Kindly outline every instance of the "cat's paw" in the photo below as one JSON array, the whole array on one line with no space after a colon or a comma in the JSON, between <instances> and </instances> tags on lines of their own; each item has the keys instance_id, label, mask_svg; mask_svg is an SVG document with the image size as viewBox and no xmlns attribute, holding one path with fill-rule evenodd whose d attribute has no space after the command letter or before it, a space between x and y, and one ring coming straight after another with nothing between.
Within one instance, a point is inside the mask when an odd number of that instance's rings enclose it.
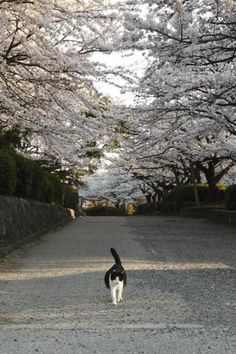
<instances>
[{"instance_id":1,"label":"cat's paw","mask_svg":"<svg viewBox=\"0 0 236 354\"><path fill-rule=\"evenodd\" d=\"M112 304L117 305L117 302L116 301L112 301Z\"/></svg>"}]
</instances>

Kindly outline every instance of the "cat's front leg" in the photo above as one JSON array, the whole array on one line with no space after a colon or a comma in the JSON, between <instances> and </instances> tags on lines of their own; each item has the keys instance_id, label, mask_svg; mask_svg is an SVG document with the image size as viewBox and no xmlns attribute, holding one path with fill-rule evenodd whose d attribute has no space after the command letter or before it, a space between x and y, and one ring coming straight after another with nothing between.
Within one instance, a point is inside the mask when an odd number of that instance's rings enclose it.
<instances>
[{"instance_id":1,"label":"cat's front leg","mask_svg":"<svg viewBox=\"0 0 236 354\"><path fill-rule=\"evenodd\" d=\"M123 291L123 287L119 287L118 290L117 298L117 302L119 302L123 300L122 295Z\"/></svg>"},{"instance_id":2,"label":"cat's front leg","mask_svg":"<svg viewBox=\"0 0 236 354\"><path fill-rule=\"evenodd\" d=\"M111 291L112 303L115 305L117 305L116 294L116 290L115 289L111 289Z\"/></svg>"}]
</instances>

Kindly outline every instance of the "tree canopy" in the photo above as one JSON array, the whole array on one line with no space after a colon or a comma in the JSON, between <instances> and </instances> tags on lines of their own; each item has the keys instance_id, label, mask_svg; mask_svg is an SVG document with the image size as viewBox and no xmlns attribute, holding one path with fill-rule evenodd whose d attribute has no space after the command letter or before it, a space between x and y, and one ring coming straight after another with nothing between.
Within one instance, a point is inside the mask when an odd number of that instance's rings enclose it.
<instances>
[{"instance_id":1,"label":"tree canopy","mask_svg":"<svg viewBox=\"0 0 236 354\"><path fill-rule=\"evenodd\" d=\"M123 40L120 45L123 50L132 48L144 52L149 58L149 63L143 77L136 88L138 104L125 112L130 130L130 138L124 142L124 163L134 175L145 184L146 190L152 186L153 193L159 190L170 189L177 185L185 183L191 183L193 171L195 182L207 182L212 189L231 170L235 163L236 132L235 89L235 69L236 3L232 1L129 1L124 23L125 29Z\"/></svg>"},{"instance_id":2,"label":"tree canopy","mask_svg":"<svg viewBox=\"0 0 236 354\"><path fill-rule=\"evenodd\" d=\"M213 190L218 182L234 170L236 155L236 87L235 83L236 63L236 4L234 0L166 1L138 0L114 1L80 0L36 1L1 0L0 35L1 43L0 58L0 128L3 133L17 128L21 140L16 147L26 154L63 165L89 175L89 185L95 181L90 173L96 171L101 160L107 158L109 151L119 155L107 168L109 179L103 191L119 198L137 194L137 189L146 195L159 196L181 184L206 181ZM145 59L146 69L141 73L119 64L112 67L93 59L93 53L104 53L109 57L110 53L117 52L124 56L141 53ZM101 95L94 85L95 81L114 82L127 93L132 92L137 99L128 107ZM101 183L95 182L92 188L95 194Z\"/></svg>"},{"instance_id":3,"label":"tree canopy","mask_svg":"<svg viewBox=\"0 0 236 354\"><path fill-rule=\"evenodd\" d=\"M2 129L17 126L23 131L27 131L30 136L31 148L32 153L43 154L50 159L64 159L74 163L79 163L78 154L86 155L87 147L91 150L89 142L100 139L104 135L103 130L109 119L109 115L106 116L107 106L107 100L100 95L94 87L90 78L96 74L96 67L90 63L89 56L96 51L107 51L110 43L105 43L104 36L112 21L111 17L106 14L107 9L102 1L75 1L1 1L1 25L0 36L1 40L0 59L0 83L1 87L0 100L0 123Z\"/></svg>"}]
</instances>

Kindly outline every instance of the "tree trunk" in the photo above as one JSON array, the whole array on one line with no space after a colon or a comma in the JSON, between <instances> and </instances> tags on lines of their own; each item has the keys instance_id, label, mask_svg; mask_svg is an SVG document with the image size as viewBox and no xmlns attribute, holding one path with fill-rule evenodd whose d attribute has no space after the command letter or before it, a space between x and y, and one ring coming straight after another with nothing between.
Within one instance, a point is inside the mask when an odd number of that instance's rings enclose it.
<instances>
[{"instance_id":1,"label":"tree trunk","mask_svg":"<svg viewBox=\"0 0 236 354\"><path fill-rule=\"evenodd\" d=\"M147 194L145 195L146 199L146 203L148 204L151 203L152 199L151 198L151 194Z\"/></svg>"},{"instance_id":2,"label":"tree trunk","mask_svg":"<svg viewBox=\"0 0 236 354\"><path fill-rule=\"evenodd\" d=\"M200 204L198 192L196 182L195 171L193 167L193 165L194 164L190 163L191 176L191 180L193 185L194 193L195 202L197 207L200 207Z\"/></svg>"},{"instance_id":3,"label":"tree trunk","mask_svg":"<svg viewBox=\"0 0 236 354\"><path fill-rule=\"evenodd\" d=\"M215 175L215 166L213 162L209 162L208 167L208 168L205 174L208 185L209 191L208 189L208 193L207 200L210 201L217 201L218 197L216 182Z\"/></svg>"}]
</instances>

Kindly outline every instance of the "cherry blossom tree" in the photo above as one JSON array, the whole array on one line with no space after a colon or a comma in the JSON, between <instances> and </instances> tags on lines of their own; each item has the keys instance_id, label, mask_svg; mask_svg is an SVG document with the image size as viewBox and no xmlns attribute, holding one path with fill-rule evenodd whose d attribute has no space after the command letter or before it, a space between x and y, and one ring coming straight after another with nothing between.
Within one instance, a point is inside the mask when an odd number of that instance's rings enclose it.
<instances>
[{"instance_id":1,"label":"cherry blossom tree","mask_svg":"<svg viewBox=\"0 0 236 354\"><path fill-rule=\"evenodd\" d=\"M2 131L16 127L20 132L24 152L40 155L43 160L49 160L81 170L81 174L97 171L92 194L95 195L95 184L102 194L121 199L131 193L136 194L138 189L150 200L161 199L166 192L181 184L207 181L211 190L234 167L236 156L236 104L235 67L236 5L234 0L167 1L140 0L108 1L88 0L63 0L39 1L1 0L0 5L1 10L0 21L0 127ZM97 52L108 53L120 52L126 56L138 52L143 54L147 67L142 77L137 71L127 70L120 65L113 68L92 59L92 55ZM94 80L109 82L113 80L123 91L130 90L136 95L136 105L129 107L118 106L100 94L94 87ZM109 151L119 152L119 159L107 168L108 172L101 175L98 168ZM92 187L92 175L87 181Z\"/></svg>"},{"instance_id":2,"label":"cherry blossom tree","mask_svg":"<svg viewBox=\"0 0 236 354\"><path fill-rule=\"evenodd\" d=\"M97 149L96 145L90 146L93 141L104 144L109 134L109 119L107 101L95 90L91 79L96 73L96 67L90 62L89 57L95 51L110 51L110 44L103 41L109 28L111 33L113 20L108 8L103 2L94 0L86 1L73 0L69 1L33 1L1 0L0 5L1 10L0 21L0 38L1 42L0 55L0 119L1 129L8 129L15 126L20 127L21 136L23 140L23 146L28 153L43 155L43 159L67 161L71 164L84 166L89 160L88 151ZM28 134L28 141L24 140L26 130Z\"/></svg>"},{"instance_id":3,"label":"cherry blossom tree","mask_svg":"<svg viewBox=\"0 0 236 354\"><path fill-rule=\"evenodd\" d=\"M142 1L138 2L128 1L129 6L133 6L132 10L127 13L125 22L126 32L121 46L148 52L151 59L150 64L139 86L140 105L127 113L127 117L132 114L135 133L126 146L132 157L132 168L142 175L144 170L148 171L147 176L150 181L150 169L155 171L154 182L160 179L163 172L168 169L172 183L178 184L179 178L182 182L190 180L192 167L198 180L203 176L213 190L216 184L230 169L234 165L235 157L235 137L236 133L235 126L236 121L235 108L235 23L236 5L234 1ZM146 16L143 11L145 5Z\"/></svg>"},{"instance_id":4,"label":"cherry blossom tree","mask_svg":"<svg viewBox=\"0 0 236 354\"><path fill-rule=\"evenodd\" d=\"M82 177L82 181L86 182L85 183L85 187L80 189L80 195L84 198L90 200L99 200L97 201L105 200L110 203L117 207L123 205L127 201L142 197L137 179L122 166L123 164L120 157L120 153L113 149L113 152L107 152L102 160L100 168L93 174Z\"/></svg>"}]
</instances>

